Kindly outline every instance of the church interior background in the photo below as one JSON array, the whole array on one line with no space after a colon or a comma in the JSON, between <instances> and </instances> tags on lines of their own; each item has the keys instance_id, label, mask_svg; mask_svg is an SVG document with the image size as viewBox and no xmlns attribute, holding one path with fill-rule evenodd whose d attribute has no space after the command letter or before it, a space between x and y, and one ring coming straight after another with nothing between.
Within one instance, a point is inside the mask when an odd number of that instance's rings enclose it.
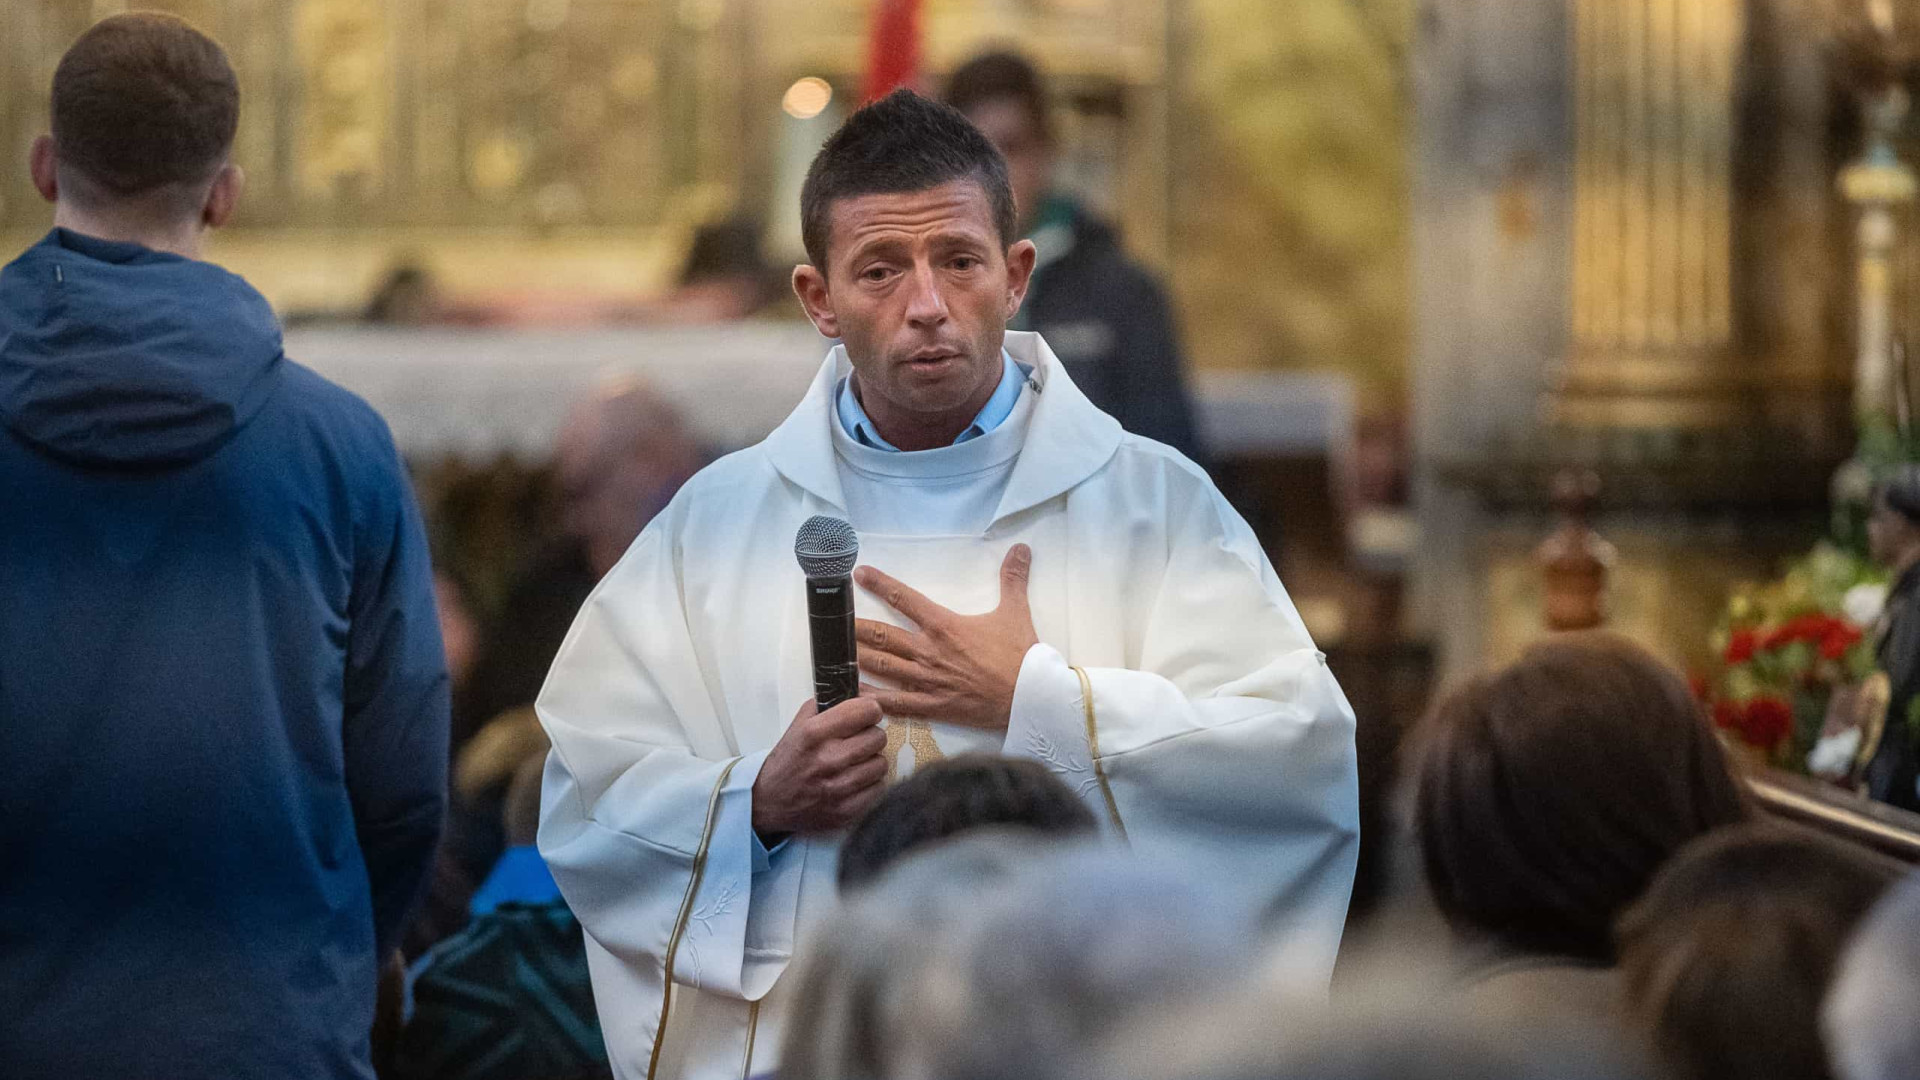
<instances>
[{"instance_id":1,"label":"church interior background","mask_svg":"<svg viewBox=\"0 0 1920 1080\"><path fill-rule=\"evenodd\" d=\"M1170 285L1221 486L1256 526L1317 636L1335 657L1365 656L1370 680L1342 679L1365 715L1405 718L1436 682L1509 657L1553 626L1597 618L1710 676L1737 585L1769 579L1831 532L1862 419L1905 423L1901 346L1914 327L1910 131L1882 76L1915 54L1874 33L1866 0L927 0L920 7L922 86L989 44L1018 47L1051 77L1068 184L1120 224L1129 249ZM740 445L771 427L806 381L821 345L790 300L728 325L600 324L580 314L666 294L702 227L748 220L774 266L798 257L796 191L808 157L859 96L872 3L836 0L183 0L152 5L189 17L227 45L241 77L244 110L235 155L250 177L241 216L210 251L268 295L289 325L289 352L374 398L417 467L442 554L494 596L500 572L545 524L544 460L565 401L610 367L645 375L688 410L710 442ZM15 0L0 48L0 139L18 163L42 126L52 65L81 28L123 5L79 0ZM501 326L429 329L357 326L368 297L401 266L418 271L445 298L511 313ZM11 251L33 242L48 220L20 165L0 176L0 231ZM1842 175L1878 135L1878 169Z\"/></svg>"}]
</instances>

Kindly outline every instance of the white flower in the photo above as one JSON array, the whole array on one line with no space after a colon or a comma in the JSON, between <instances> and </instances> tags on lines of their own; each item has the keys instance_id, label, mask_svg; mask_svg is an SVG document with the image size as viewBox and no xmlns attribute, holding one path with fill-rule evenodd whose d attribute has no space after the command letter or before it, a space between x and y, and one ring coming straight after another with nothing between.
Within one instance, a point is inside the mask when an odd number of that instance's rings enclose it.
<instances>
[{"instance_id":1,"label":"white flower","mask_svg":"<svg viewBox=\"0 0 1920 1080\"><path fill-rule=\"evenodd\" d=\"M1858 728L1851 728L1845 731L1821 738L1810 752L1808 758L1808 768L1814 775L1833 780L1844 779L1852 769L1863 736Z\"/></svg>"},{"instance_id":2,"label":"white flower","mask_svg":"<svg viewBox=\"0 0 1920 1080\"><path fill-rule=\"evenodd\" d=\"M1842 601L1842 609L1847 618L1858 627L1870 627L1878 620L1885 606L1889 590L1885 584L1864 583L1854 586L1847 591Z\"/></svg>"}]
</instances>

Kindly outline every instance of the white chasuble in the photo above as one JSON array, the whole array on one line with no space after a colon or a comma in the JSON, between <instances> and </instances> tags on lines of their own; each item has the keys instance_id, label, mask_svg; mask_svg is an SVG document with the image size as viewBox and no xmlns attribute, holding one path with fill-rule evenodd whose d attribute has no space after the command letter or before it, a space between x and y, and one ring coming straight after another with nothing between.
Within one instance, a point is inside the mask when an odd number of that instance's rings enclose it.
<instances>
[{"instance_id":1,"label":"white chasuble","mask_svg":"<svg viewBox=\"0 0 1920 1080\"><path fill-rule=\"evenodd\" d=\"M1167 447L1129 434L1086 401L1036 334L1008 333L1008 353L1033 371L1023 441L991 519L980 534L916 536L898 530L862 534L861 559L964 615L998 605L1000 561L1015 542L1033 548L1030 597L1039 643L1025 656L1006 733L889 719L889 754L901 775L932 757L983 749L1038 759L1080 794L1113 836L1142 851L1177 852L1221 887L1258 895L1299 949L1330 968L1351 889L1358 841L1352 712L1249 529L1195 466ZM833 442L833 391L848 364L836 347L797 410L761 444L722 459L693 479L593 592L568 635L537 705L553 746L545 776L539 846L585 932L595 995L615 1073L624 1079L724 1080L773 1069L784 1011L781 978L810 922L833 906L838 836L797 836L769 855L751 833L751 789L761 763L812 690L805 602L791 543L799 524L814 513L848 514ZM905 625L884 603L861 592L860 615Z\"/></svg>"}]
</instances>

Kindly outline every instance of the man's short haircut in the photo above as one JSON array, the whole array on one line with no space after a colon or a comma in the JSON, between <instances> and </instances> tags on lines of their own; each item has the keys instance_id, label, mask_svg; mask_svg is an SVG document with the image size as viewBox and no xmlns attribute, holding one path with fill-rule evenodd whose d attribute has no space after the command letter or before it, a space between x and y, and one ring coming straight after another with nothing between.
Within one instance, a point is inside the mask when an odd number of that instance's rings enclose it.
<instances>
[{"instance_id":1,"label":"man's short haircut","mask_svg":"<svg viewBox=\"0 0 1920 1080\"><path fill-rule=\"evenodd\" d=\"M982 54L961 65L948 79L945 102L965 114L988 102L1013 101L1023 109L1043 139L1051 143L1052 128L1046 88L1038 71L1025 57L1010 51L995 51Z\"/></svg>"},{"instance_id":2,"label":"man's short haircut","mask_svg":"<svg viewBox=\"0 0 1920 1080\"><path fill-rule=\"evenodd\" d=\"M985 193L1002 246L1017 239L1014 199L1004 159L990 141L956 110L903 89L856 111L827 141L811 163L801 194L802 239L811 264L826 272L833 204L841 200L875 194L915 193L963 179L977 183Z\"/></svg>"},{"instance_id":3,"label":"man's short haircut","mask_svg":"<svg viewBox=\"0 0 1920 1080\"><path fill-rule=\"evenodd\" d=\"M837 882L843 893L872 882L907 853L966 832L991 827L1026 829L1047 836L1062 837L1094 832L1097 819L1072 790L1037 762L985 754L967 754L929 764L889 790L851 830L840 850Z\"/></svg>"},{"instance_id":4,"label":"man's short haircut","mask_svg":"<svg viewBox=\"0 0 1920 1080\"><path fill-rule=\"evenodd\" d=\"M111 17L91 27L68 49L55 71L51 99L52 133L59 162L108 196L136 197L170 185L195 184L211 179L231 150L238 124L239 94L237 79L221 47L178 16L143 11Z\"/></svg>"}]
</instances>

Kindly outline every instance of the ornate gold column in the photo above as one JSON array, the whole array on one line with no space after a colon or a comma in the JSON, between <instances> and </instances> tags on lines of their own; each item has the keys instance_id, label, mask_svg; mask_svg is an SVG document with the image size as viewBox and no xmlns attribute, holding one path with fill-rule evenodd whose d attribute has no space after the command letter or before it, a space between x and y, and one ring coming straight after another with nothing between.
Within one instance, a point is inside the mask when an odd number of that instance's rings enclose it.
<instances>
[{"instance_id":1,"label":"ornate gold column","mask_svg":"<svg viewBox=\"0 0 1920 1080\"><path fill-rule=\"evenodd\" d=\"M1731 257L1731 172L1736 61L1745 28L1741 0L1572 0L1575 151L1571 342L1555 410L1557 420L1573 425L1617 427L1704 427L1751 419L1753 377L1734 350Z\"/></svg>"}]
</instances>

